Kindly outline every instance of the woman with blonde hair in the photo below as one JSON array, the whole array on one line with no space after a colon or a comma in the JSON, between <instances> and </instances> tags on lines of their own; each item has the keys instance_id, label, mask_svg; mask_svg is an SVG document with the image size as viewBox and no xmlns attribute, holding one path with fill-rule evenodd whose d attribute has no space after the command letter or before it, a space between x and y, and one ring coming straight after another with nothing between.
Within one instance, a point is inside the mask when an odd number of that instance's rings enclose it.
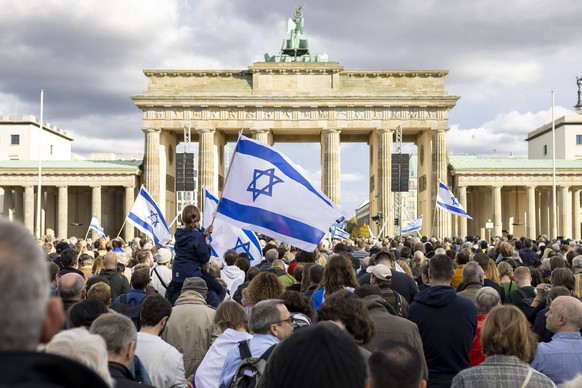
<instances>
[{"instance_id":1,"label":"woman with blonde hair","mask_svg":"<svg viewBox=\"0 0 582 388\"><path fill-rule=\"evenodd\" d=\"M216 311L214 322L221 329L222 333L213 343L205 355L201 363L196 372L194 380L194 386L198 388L213 388L219 386L221 371L225 361L227 354L237 343L252 338L248 331L248 322L246 312L237 302L228 300L220 304Z\"/></svg>"},{"instance_id":2,"label":"woman with blonde hair","mask_svg":"<svg viewBox=\"0 0 582 388\"><path fill-rule=\"evenodd\" d=\"M397 263L402 269L406 274L413 278L414 278L412 271L406 260L400 259L396 261Z\"/></svg>"},{"instance_id":3,"label":"woman with blonde hair","mask_svg":"<svg viewBox=\"0 0 582 388\"><path fill-rule=\"evenodd\" d=\"M451 388L467 387L476 388L499 387L517 387L542 388L554 386L553 382L546 376L536 371L528 365L533 361L537 347L537 342L530 330L528 321L523 313L517 307L510 305L502 305L492 309L485 320L481 332L481 341L483 354L487 357L480 365L461 371L453 379Z\"/></svg>"},{"instance_id":4,"label":"woman with blonde hair","mask_svg":"<svg viewBox=\"0 0 582 388\"><path fill-rule=\"evenodd\" d=\"M501 261L497 266L500 278L500 283L503 287L506 295L510 292L518 288L516 283L513 279L513 268L510 264L505 261Z\"/></svg>"},{"instance_id":5,"label":"woman with blonde hair","mask_svg":"<svg viewBox=\"0 0 582 388\"><path fill-rule=\"evenodd\" d=\"M323 302L326 295L330 295L337 291L344 289L352 291L359 286L355 271L350 260L343 256L338 254L333 254L328 257L328 261L323 272L323 277L318 290L313 293L312 298L313 309L315 313L319 307Z\"/></svg>"}]
</instances>

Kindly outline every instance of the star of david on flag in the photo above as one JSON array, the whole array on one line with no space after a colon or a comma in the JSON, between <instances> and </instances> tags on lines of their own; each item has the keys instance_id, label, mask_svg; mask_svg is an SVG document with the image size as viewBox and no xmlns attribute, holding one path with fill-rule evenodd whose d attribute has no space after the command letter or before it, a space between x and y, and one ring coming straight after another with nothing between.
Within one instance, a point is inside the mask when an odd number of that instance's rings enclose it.
<instances>
[{"instance_id":1,"label":"star of david on flag","mask_svg":"<svg viewBox=\"0 0 582 388\"><path fill-rule=\"evenodd\" d=\"M278 183L282 183L284 181L274 175L274 168L263 171L256 169L254 170L252 183L251 182L246 190L252 192L253 196L253 202L261 195L266 195L270 197L272 196L273 186Z\"/></svg>"},{"instance_id":2,"label":"star of david on flag","mask_svg":"<svg viewBox=\"0 0 582 388\"><path fill-rule=\"evenodd\" d=\"M127 217L127 221L133 225L152 239L156 246L165 246L170 242L172 237L165 219L157 204L143 186L138 195L130 212Z\"/></svg>"},{"instance_id":3,"label":"star of david on flag","mask_svg":"<svg viewBox=\"0 0 582 388\"><path fill-rule=\"evenodd\" d=\"M232 249L239 253L243 252L249 255L251 266L258 264L262 259L262 253L260 244L258 239L252 231L242 229L217 218L213 224L213 232L210 239L211 253L211 257L217 257L223 260L224 254L227 250ZM205 229L211 224L218 204L218 199L204 187L204 209L201 226Z\"/></svg>"},{"instance_id":4,"label":"star of david on flag","mask_svg":"<svg viewBox=\"0 0 582 388\"><path fill-rule=\"evenodd\" d=\"M472 219L464 209L445 184L439 180L439 183L436 201L436 206L446 211L456 215Z\"/></svg>"},{"instance_id":5,"label":"star of david on flag","mask_svg":"<svg viewBox=\"0 0 582 388\"><path fill-rule=\"evenodd\" d=\"M270 146L240 135L232 160L228 176L217 211L216 218L237 226L270 236L306 251L313 251L329 229L329 225L335 222L341 222L344 218L340 209L318 189L313 186L299 171L297 167L284 155Z\"/></svg>"}]
</instances>

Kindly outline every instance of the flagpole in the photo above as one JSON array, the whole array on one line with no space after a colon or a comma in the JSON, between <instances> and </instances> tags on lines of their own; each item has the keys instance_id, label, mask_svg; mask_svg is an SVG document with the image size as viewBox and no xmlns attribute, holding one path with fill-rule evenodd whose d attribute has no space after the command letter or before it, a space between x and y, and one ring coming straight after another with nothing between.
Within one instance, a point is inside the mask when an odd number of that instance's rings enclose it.
<instances>
[{"instance_id":1,"label":"flagpole","mask_svg":"<svg viewBox=\"0 0 582 388\"><path fill-rule=\"evenodd\" d=\"M127 216L124 220L124 221L116 237L116 238L120 238L119 237L123 229L126 224L127 220Z\"/></svg>"},{"instance_id":2,"label":"flagpole","mask_svg":"<svg viewBox=\"0 0 582 388\"><path fill-rule=\"evenodd\" d=\"M87 240L89 232L90 232L91 228L90 225L89 227L86 234L84 238L84 240Z\"/></svg>"},{"instance_id":3,"label":"flagpole","mask_svg":"<svg viewBox=\"0 0 582 388\"><path fill-rule=\"evenodd\" d=\"M42 195L42 139L43 125L44 93L44 89L41 89L40 98L40 118L39 129L40 131L38 141L39 144L38 149L38 177L37 200L37 205L36 224L35 233L37 238L40 239L41 237L41 233ZM59 230L59 235L61 232Z\"/></svg>"},{"instance_id":4,"label":"flagpole","mask_svg":"<svg viewBox=\"0 0 582 388\"><path fill-rule=\"evenodd\" d=\"M177 214L173 220L169 225L168 227L171 228L177 220L180 215L181 214Z\"/></svg>"},{"instance_id":5,"label":"flagpole","mask_svg":"<svg viewBox=\"0 0 582 388\"><path fill-rule=\"evenodd\" d=\"M232 168L234 158L238 149L239 144L242 134L242 129L238 134L237 143L231 157L231 159L229 164L229 168L226 175L223 187L226 187ZM210 229L213 225L214 221L216 217L216 211L213 215L212 220L209 226ZM222 194L219 199L217 204L216 209L218 209L222 199Z\"/></svg>"}]
</instances>

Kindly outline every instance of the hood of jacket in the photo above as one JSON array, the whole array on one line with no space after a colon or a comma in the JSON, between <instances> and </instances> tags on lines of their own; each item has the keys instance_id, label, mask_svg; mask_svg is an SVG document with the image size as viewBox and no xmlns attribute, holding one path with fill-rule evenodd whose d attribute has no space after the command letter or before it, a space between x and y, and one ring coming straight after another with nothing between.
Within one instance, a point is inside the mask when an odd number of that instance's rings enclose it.
<instances>
[{"instance_id":1,"label":"hood of jacket","mask_svg":"<svg viewBox=\"0 0 582 388\"><path fill-rule=\"evenodd\" d=\"M99 274L100 275L104 276L109 279L110 279L117 273L118 273L116 268L111 268L113 269L102 269Z\"/></svg>"},{"instance_id":2,"label":"hood of jacket","mask_svg":"<svg viewBox=\"0 0 582 388\"><path fill-rule=\"evenodd\" d=\"M450 286L432 286L427 289L419 293L415 296L414 301L428 306L435 307L442 307L447 305L456 297L456 292L454 288Z\"/></svg>"},{"instance_id":3,"label":"hood of jacket","mask_svg":"<svg viewBox=\"0 0 582 388\"><path fill-rule=\"evenodd\" d=\"M177 228L175 234L175 246L185 249L192 247L194 244L194 237L197 233L201 233L197 230L193 229Z\"/></svg>"},{"instance_id":4,"label":"hood of jacket","mask_svg":"<svg viewBox=\"0 0 582 388\"><path fill-rule=\"evenodd\" d=\"M225 266L220 273L229 279L233 280L239 278L244 278L244 273L239 267L235 266Z\"/></svg>"},{"instance_id":5,"label":"hood of jacket","mask_svg":"<svg viewBox=\"0 0 582 388\"><path fill-rule=\"evenodd\" d=\"M382 296L375 294L371 295L363 296L362 300L366 308L371 312L375 310L381 310L384 312L393 314L390 312L394 310L385 300Z\"/></svg>"},{"instance_id":6,"label":"hood of jacket","mask_svg":"<svg viewBox=\"0 0 582 388\"><path fill-rule=\"evenodd\" d=\"M278 267L273 266L268 269L268 272L270 272L274 274L278 277L282 275L284 275L288 273L284 270Z\"/></svg>"},{"instance_id":7,"label":"hood of jacket","mask_svg":"<svg viewBox=\"0 0 582 388\"><path fill-rule=\"evenodd\" d=\"M176 301L175 305L191 304L206 305L208 305L207 304L204 297L199 292L192 290L189 290L185 291L180 295Z\"/></svg>"}]
</instances>

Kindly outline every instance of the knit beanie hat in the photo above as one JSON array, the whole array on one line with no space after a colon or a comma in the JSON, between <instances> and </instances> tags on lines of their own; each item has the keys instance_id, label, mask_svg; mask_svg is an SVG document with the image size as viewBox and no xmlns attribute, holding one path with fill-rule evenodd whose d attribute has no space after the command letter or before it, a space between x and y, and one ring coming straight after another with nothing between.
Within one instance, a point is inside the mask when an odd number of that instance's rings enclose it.
<instances>
[{"instance_id":1,"label":"knit beanie hat","mask_svg":"<svg viewBox=\"0 0 582 388\"><path fill-rule=\"evenodd\" d=\"M315 325L305 327L297 331L279 345L269 359L265 373L266 382L268 386L283 388L291 387L346 388L364 387L366 368L359 350L351 336L331 322L322 322Z\"/></svg>"},{"instance_id":2,"label":"knit beanie hat","mask_svg":"<svg viewBox=\"0 0 582 388\"><path fill-rule=\"evenodd\" d=\"M183 284L182 288L182 292L189 290L191 290L195 291L199 293L205 298L208 290L208 288L206 283L202 278L198 277L189 277L191 278L186 278Z\"/></svg>"}]
</instances>

